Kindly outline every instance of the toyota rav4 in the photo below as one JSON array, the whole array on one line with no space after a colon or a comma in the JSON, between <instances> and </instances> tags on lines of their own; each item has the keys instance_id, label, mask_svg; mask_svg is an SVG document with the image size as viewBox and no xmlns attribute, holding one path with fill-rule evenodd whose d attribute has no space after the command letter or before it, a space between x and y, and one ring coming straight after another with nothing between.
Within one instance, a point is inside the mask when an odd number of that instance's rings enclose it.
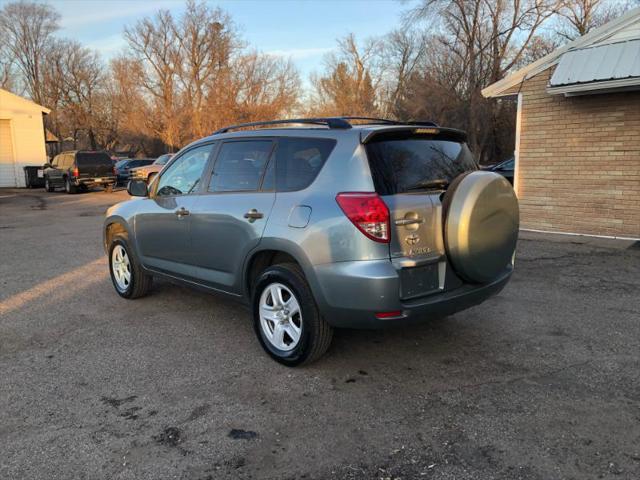
<instances>
[{"instance_id":1,"label":"toyota rav4","mask_svg":"<svg viewBox=\"0 0 640 480\"><path fill-rule=\"evenodd\" d=\"M136 198L109 208L104 225L104 242L113 284L118 295L132 300L149 292L153 277L162 277L230 296L250 305L256 335L264 350L278 362L291 366L311 362L327 351L335 327L368 328L408 324L448 315L478 304L501 291L511 276L519 224L517 201L509 181L494 172L479 171L463 132L426 122L401 123L382 119L345 117L272 121L230 126L191 144L174 156L153 183L131 181L127 191Z\"/></svg>"}]
</instances>

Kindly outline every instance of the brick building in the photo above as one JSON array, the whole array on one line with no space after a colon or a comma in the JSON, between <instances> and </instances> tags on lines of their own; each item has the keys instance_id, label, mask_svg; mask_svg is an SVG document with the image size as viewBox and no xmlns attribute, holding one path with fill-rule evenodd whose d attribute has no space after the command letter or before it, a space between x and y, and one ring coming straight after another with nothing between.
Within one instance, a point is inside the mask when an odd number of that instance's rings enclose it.
<instances>
[{"instance_id":1,"label":"brick building","mask_svg":"<svg viewBox=\"0 0 640 480\"><path fill-rule=\"evenodd\" d=\"M524 229L632 238L640 238L640 8L634 10L559 49L483 90L485 97L517 97L518 105L515 157L515 186L521 205L521 224Z\"/></svg>"}]
</instances>

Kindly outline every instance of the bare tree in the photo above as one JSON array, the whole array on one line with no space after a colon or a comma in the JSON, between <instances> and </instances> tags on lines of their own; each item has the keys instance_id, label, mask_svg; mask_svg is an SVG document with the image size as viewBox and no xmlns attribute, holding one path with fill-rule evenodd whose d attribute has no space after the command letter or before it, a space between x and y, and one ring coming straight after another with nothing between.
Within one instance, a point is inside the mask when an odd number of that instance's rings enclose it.
<instances>
[{"instance_id":1,"label":"bare tree","mask_svg":"<svg viewBox=\"0 0 640 480\"><path fill-rule=\"evenodd\" d=\"M58 26L59 15L50 5L23 1L8 3L0 11L0 36L6 50L10 53L17 68L20 72L27 94L37 103L43 103L43 75L42 71L46 48Z\"/></svg>"},{"instance_id":2,"label":"bare tree","mask_svg":"<svg viewBox=\"0 0 640 480\"><path fill-rule=\"evenodd\" d=\"M125 37L135 58L142 63L144 67L140 72L139 80L151 98L156 107L156 115L149 119L151 127L167 146L172 151L180 145L180 129L182 110L181 95L178 76L181 69L179 42L176 36L176 27L170 12L165 10L161 10L152 18L146 18L140 21L133 27L125 29Z\"/></svg>"},{"instance_id":3,"label":"bare tree","mask_svg":"<svg viewBox=\"0 0 640 480\"><path fill-rule=\"evenodd\" d=\"M380 39L369 39L359 46L353 34L338 40L338 51L330 54L325 58L325 71L321 76L317 76L312 79L315 89L316 110L323 114L340 115L355 115L366 116L377 115L379 111L379 88L383 79L384 67L382 56L382 43Z\"/></svg>"},{"instance_id":4,"label":"bare tree","mask_svg":"<svg viewBox=\"0 0 640 480\"><path fill-rule=\"evenodd\" d=\"M382 55L386 70L383 80L381 110L385 116L397 117L399 113L397 107L405 100L404 96L408 88L407 84L415 73L420 69L425 57L427 43L425 34L411 29L394 30L383 38L383 44Z\"/></svg>"},{"instance_id":5,"label":"bare tree","mask_svg":"<svg viewBox=\"0 0 640 480\"><path fill-rule=\"evenodd\" d=\"M437 84L452 92L457 99L449 104L459 106L461 113L454 115L460 119L458 126L468 131L471 146L481 160L501 155L505 148L497 146L499 133L496 128L497 118L504 114L511 115L514 110L503 102L484 99L481 94L481 88L502 78L510 71L520 65L536 35L548 19L555 15L562 4L562 0L422 0L418 6L410 11L407 18L409 23L418 24L426 20L431 44L438 43L441 48L434 48L430 54L422 78L428 84ZM407 100L405 115L413 116L411 105L420 105L419 99ZM414 95L421 92L414 90Z\"/></svg>"},{"instance_id":6,"label":"bare tree","mask_svg":"<svg viewBox=\"0 0 640 480\"><path fill-rule=\"evenodd\" d=\"M600 26L618 17L628 10L640 4L637 0L566 0L563 5L559 10L560 21L555 31L558 36L565 40L572 40L587 33L592 29Z\"/></svg>"},{"instance_id":7,"label":"bare tree","mask_svg":"<svg viewBox=\"0 0 640 480\"><path fill-rule=\"evenodd\" d=\"M298 73L291 62L279 58L253 53L241 56L233 65L234 77L231 83L236 89L236 119L243 121L254 121L271 119L291 112L295 107L299 98L300 82Z\"/></svg>"},{"instance_id":8,"label":"bare tree","mask_svg":"<svg viewBox=\"0 0 640 480\"><path fill-rule=\"evenodd\" d=\"M242 46L231 18L219 8L213 9L204 3L197 3L193 0L188 0L187 8L179 23L175 28L174 35L179 44L181 62L179 80L185 94L191 120L193 134L197 137L203 136L206 132L206 123L204 119L204 104L207 94L207 86L214 78L227 73L232 58Z\"/></svg>"}]
</instances>

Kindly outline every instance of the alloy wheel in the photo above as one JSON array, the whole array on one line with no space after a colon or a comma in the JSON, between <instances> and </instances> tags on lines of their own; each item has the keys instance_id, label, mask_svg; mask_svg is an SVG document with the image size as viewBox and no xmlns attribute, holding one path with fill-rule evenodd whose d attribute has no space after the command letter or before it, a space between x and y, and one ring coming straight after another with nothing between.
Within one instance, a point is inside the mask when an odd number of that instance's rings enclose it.
<instances>
[{"instance_id":1,"label":"alloy wheel","mask_svg":"<svg viewBox=\"0 0 640 480\"><path fill-rule=\"evenodd\" d=\"M300 305L292 291L286 286L280 283L273 283L266 286L261 295L259 305L260 324L265 337L273 347L283 351L293 350L300 342L302 330L302 315Z\"/></svg>"},{"instance_id":2,"label":"alloy wheel","mask_svg":"<svg viewBox=\"0 0 640 480\"><path fill-rule=\"evenodd\" d=\"M123 292L127 290L131 283L131 264L127 253L122 245L116 245L113 250L111 255L112 269L115 282L119 291Z\"/></svg>"}]
</instances>

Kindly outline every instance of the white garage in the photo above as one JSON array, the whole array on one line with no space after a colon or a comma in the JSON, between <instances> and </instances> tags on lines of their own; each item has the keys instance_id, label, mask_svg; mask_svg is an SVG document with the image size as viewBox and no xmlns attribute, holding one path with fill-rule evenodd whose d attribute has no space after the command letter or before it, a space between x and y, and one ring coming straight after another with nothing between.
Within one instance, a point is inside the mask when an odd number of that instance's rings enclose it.
<instances>
[{"instance_id":1,"label":"white garage","mask_svg":"<svg viewBox=\"0 0 640 480\"><path fill-rule=\"evenodd\" d=\"M40 166L46 162L45 135L43 120L43 114L48 114L50 110L0 88L0 187L25 187L25 179L22 167L27 165Z\"/></svg>"}]
</instances>

